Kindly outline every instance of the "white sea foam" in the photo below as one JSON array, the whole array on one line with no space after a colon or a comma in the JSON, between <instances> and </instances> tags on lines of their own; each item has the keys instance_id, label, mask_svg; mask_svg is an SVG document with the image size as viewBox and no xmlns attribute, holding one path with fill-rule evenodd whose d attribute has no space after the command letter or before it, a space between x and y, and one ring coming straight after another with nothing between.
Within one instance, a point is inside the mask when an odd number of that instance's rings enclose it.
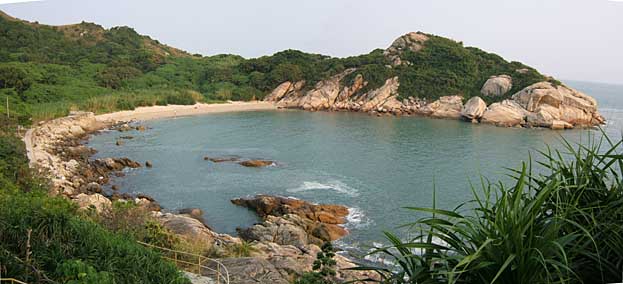
<instances>
[{"instance_id":1,"label":"white sea foam","mask_svg":"<svg viewBox=\"0 0 623 284\"><path fill-rule=\"evenodd\" d=\"M302 185L296 188L286 190L289 192L295 193L308 191L313 190L332 190L344 194L351 196L358 196L358 192L357 189L351 187L340 181L336 180L332 180L325 183L316 182L312 181L311 182L307 181L303 182Z\"/></svg>"},{"instance_id":2,"label":"white sea foam","mask_svg":"<svg viewBox=\"0 0 623 284\"><path fill-rule=\"evenodd\" d=\"M364 213L360 208L354 207L353 208L349 208L349 213L346 217L347 222L345 226L349 227L358 229L366 227L370 225L371 221Z\"/></svg>"}]
</instances>

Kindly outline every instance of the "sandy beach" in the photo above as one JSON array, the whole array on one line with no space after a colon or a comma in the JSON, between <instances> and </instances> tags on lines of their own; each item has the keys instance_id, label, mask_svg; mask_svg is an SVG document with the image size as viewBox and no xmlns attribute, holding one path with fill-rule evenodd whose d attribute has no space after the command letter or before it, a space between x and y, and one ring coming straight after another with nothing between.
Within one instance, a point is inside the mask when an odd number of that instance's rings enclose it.
<instances>
[{"instance_id":1,"label":"sandy beach","mask_svg":"<svg viewBox=\"0 0 623 284\"><path fill-rule=\"evenodd\" d=\"M198 115L204 114L230 112L268 110L276 110L277 108L272 102L231 102L230 103L214 104L204 104L200 103L193 105L174 105L162 106L140 107L134 110L117 112L98 115L95 117L99 121L123 121L138 120L140 121L174 117Z\"/></svg>"}]
</instances>

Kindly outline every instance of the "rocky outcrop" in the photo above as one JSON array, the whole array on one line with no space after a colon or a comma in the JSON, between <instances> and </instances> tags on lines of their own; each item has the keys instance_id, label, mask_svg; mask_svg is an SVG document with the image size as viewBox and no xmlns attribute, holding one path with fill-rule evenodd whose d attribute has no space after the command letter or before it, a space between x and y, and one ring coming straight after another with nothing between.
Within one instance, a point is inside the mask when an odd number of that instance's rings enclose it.
<instances>
[{"instance_id":1,"label":"rocky outcrop","mask_svg":"<svg viewBox=\"0 0 623 284\"><path fill-rule=\"evenodd\" d=\"M444 118L457 119L461 117L461 112L463 108L462 99L464 99L460 96L443 96L437 100L425 106L420 112L425 113L432 117L437 118Z\"/></svg>"},{"instance_id":2,"label":"rocky outcrop","mask_svg":"<svg viewBox=\"0 0 623 284\"><path fill-rule=\"evenodd\" d=\"M249 228L237 230L243 239L261 241L269 241L281 244L293 245L314 244L320 245L324 242L336 240L348 234L348 231L339 225L345 223L345 218L348 214L348 208L339 205L313 204L297 199L263 195L259 195L253 198L233 199L232 203L254 210L265 221Z\"/></svg>"},{"instance_id":3,"label":"rocky outcrop","mask_svg":"<svg viewBox=\"0 0 623 284\"><path fill-rule=\"evenodd\" d=\"M412 63L401 59L401 57L404 51L409 50L413 52L417 52L424 48L425 41L428 41L429 37L423 33L417 32L411 32L400 37L395 40L384 52L385 57L391 62L393 66L404 64L410 65Z\"/></svg>"},{"instance_id":4,"label":"rocky outcrop","mask_svg":"<svg viewBox=\"0 0 623 284\"><path fill-rule=\"evenodd\" d=\"M82 193L76 196L74 200L80 209L86 209L93 208L97 213L101 213L111 208L112 202L107 198L102 195L97 193L89 195Z\"/></svg>"},{"instance_id":5,"label":"rocky outcrop","mask_svg":"<svg viewBox=\"0 0 623 284\"><path fill-rule=\"evenodd\" d=\"M486 103L481 98L476 96L471 98L466 102L461 111L461 115L469 121L478 122L478 119L480 119L484 113L487 107Z\"/></svg>"},{"instance_id":6,"label":"rocky outcrop","mask_svg":"<svg viewBox=\"0 0 623 284\"><path fill-rule=\"evenodd\" d=\"M499 75L497 76L493 76L488 79L483 86L481 90L481 94L486 97L499 97L504 95L508 93L512 88L512 80L511 76L505 75Z\"/></svg>"},{"instance_id":7,"label":"rocky outcrop","mask_svg":"<svg viewBox=\"0 0 623 284\"><path fill-rule=\"evenodd\" d=\"M597 103L595 99L580 92L567 87L563 85L555 85L549 82L541 82L532 85L513 95L512 98L525 109L530 112L527 117L527 121L530 126L547 127L551 127L555 124L561 124L557 121L568 123L571 126L590 126L600 124L605 121L601 115L597 112Z\"/></svg>"},{"instance_id":8,"label":"rocky outcrop","mask_svg":"<svg viewBox=\"0 0 623 284\"><path fill-rule=\"evenodd\" d=\"M491 104L484 113L480 121L483 123L493 124L499 126L504 126L508 127L520 125L525 125L525 118L527 111L514 101L510 100L504 100L504 101L496 103Z\"/></svg>"}]
</instances>

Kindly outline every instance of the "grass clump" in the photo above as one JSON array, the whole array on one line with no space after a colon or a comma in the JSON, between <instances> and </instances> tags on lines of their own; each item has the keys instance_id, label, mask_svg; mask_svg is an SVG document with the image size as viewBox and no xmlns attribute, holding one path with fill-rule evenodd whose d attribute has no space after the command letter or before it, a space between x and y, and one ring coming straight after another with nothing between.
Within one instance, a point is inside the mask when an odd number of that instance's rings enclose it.
<instances>
[{"instance_id":1,"label":"grass clump","mask_svg":"<svg viewBox=\"0 0 623 284\"><path fill-rule=\"evenodd\" d=\"M502 183L492 183L482 179L482 190L473 189L475 199L452 210L445 210L437 208L407 208L416 212L430 215L407 225L415 236L403 241L394 233L384 232L391 246L376 249L373 253L388 256L398 267L375 267L384 283L600 283L620 282L623 269L623 227L621 223L623 219L623 192L622 181L623 155L618 153L622 142L614 143L606 138L598 142L575 147L566 142L566 152L549 150L541 153L543 159L536 164L529 163L510 173L515 183L509 187Z\"/></svg>"}]
</instances>

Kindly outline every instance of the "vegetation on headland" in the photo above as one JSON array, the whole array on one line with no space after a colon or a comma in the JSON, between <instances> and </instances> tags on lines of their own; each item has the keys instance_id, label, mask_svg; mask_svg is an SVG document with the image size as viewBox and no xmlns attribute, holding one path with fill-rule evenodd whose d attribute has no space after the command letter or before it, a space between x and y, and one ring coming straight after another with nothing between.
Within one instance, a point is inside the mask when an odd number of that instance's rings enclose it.
<instances>
[{"instance_id":1,"label":"vegetation on headland","mask_svg":"<svg viewBox=\"0 0 623 284\"><path fill-rule=\"evenodd\" d=\"M437 208L408 208L423 214L432 214L407 225L415 236L404 241L390 232L385 233L392 245L374 251L392 261L399 267L375 268L383 278L384 283L621 283L623 267L623 206L623 155L619 153L623 140L615 143L604 138L598 142L584 146L573 146L567 143L565 152L552 150L542 153L543 160L523 165L522 169L511 171L515 183L510 187L503 183L493 183L482 179L482 190L473 189L475 199L449 211ZM533 166L542 168L533 171Z\"/></svg>"},{"instance_id":2,"label":"vegetation on headland","mask_svg":"<svg viewBox=\"0 0 623 284\"><path fill-rule=\"evenodd\" d=\"M192 101L176 98L191 91L195 100L216 101L261 99L281 82L306 80L305 88L310 89L319 81L350 68L358 69L345 80L352 81L357 74L362 74L368 84L360 93L379 87L390 77L400 76L399 95L433 99L447 95L462 95L467 98L478 94L485 81L492 75L507 74L513 76L513 93L533 83L547 79L534 69L517 62L508 62L500 57L446 38L431 35L420 52L406 51L401 57L412 63L393 67L380 49L358 56L338 58L292 50L286 50L272 55L249 59L227 54L211 56L192 55L162 44L127 27L104 28L91 22L62 26L49 26L17 20L0 12L0 97L9 99L10 110L21 124L28 124L31 119L38 120L61 116L73 109L83 109L101 112L129 109L133 107L152 105L157 102L161 104L188 103ZM4 102L0 107L0 113L7 113Z\"/></svg>"}]
</instances>

